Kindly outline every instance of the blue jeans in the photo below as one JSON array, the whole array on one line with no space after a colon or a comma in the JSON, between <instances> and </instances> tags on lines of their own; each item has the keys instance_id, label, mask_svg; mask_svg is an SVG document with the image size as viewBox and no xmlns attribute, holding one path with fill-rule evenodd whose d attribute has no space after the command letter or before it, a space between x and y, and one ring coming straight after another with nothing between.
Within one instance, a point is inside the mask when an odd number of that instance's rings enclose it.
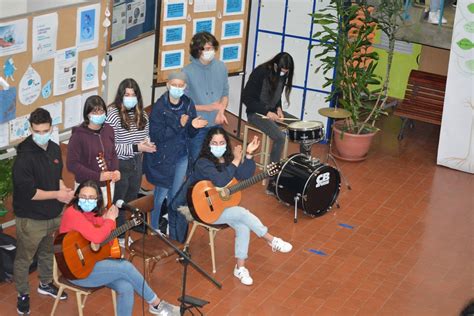
<instances>
[{"instance_id":1,"label":"blue jeans","mask_svg":"<svg viewBox=\"0 0 474 316\"><path fill-rule=\"evenodd\" d=\"M174 178L172 183L171 188L167 188L155 186L154 193L154 209L151 214L151 224L153 228L158 229L159 225L159 220L161 213L161 207L163 202L166 196L168 199L167 201L169 204L176 194L183 183L186 174L188 162L188 157L184 156L178 160L176 164ZM168 218L170 229L170 233L176 226L176 220L177 216L176 211L169 210Z\"/></svg>"},{"instance_id":2,"label":"blue jeans","mask_svg":"<svg viewBox=\"0 0 474 316\"><path fill-rule=\"evenodd\" d=\"M149 286L137 269L128 260L122 260L106 259L96 263L90 275L83 279L69 281L76 285L86 287L94 287L105 286L114 290L117 292L117 311L119 316L128 316L132 315L134 300L134 292L141 296L150 304L158 297Z\"/></svg>"},{"instance_id":3,"label":"blue jeans","mask_svg":"<svg viewBox=\"0 0 474 316\"><path fill-rule=\"evenodd\" d=\"M232 207L226 208L218 219L214 224L227 224L235 230L235 257L238 259L247 259L248 253L250 235L250 231L252 231L259 237L263 237L268 232L268 228L264 226L258 217L245 208L238 206L234 206Z\"/></svg>"},{"instance_id":4,"label":"blue jeans","mask_svg":"<svg viewBox=\"0 0 474 316\"><path fill-rule=\"evenodd\" d=\"M190 162L194 164L198 157L202 147L202 145L211 127L206 127L198 130L197 134L190 140L189 144L189 148Z\"/></svg>"}]
</instances>

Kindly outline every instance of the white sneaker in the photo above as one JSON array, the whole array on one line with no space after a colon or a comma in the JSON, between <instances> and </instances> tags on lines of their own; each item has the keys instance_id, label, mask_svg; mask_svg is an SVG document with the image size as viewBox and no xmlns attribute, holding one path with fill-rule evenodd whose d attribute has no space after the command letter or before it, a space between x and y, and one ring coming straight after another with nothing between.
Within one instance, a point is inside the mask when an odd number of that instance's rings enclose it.
<instances>
[{"instance_id":1,"label":"white sneaker","mask_svg":"<svg viewBox=\"0 0 474 316\"><path fill-rule=\"evenodd\" d=\"M290 243L286 242L279 238L275 237L274 237L271 243L268 244L272 247L272 251L274 252L278 251L283 253L287 253L291 251L292 250L292 246Z\"/></svg>"},{"instance_id":2,"label":"white sneaker","mask_svg":"<svg viewBox=\"0 0 474 316\"><path fill-rule=\"evenodd\" d=\"M437 24L439 23L440 11L441 10L439 10L434 12L430 11L429 13L428 22L432 24ZM442 24L446 24L447 22L447 21L443 16L442 18Z\"/></svg>"},{"instance_id":3,"label":"white sneaker","mask_svg":"<svg viewBox=\"0 0 474 316\"><path fill-rule=\"evenodd\" d=\"M247 269L244 267L237 268L237 266L235 266L234 271L234 276L240 279L241 283L245 285L251 285L253 284L253 280L250 276L248 269Z\"/></svg>"}]
</instances>

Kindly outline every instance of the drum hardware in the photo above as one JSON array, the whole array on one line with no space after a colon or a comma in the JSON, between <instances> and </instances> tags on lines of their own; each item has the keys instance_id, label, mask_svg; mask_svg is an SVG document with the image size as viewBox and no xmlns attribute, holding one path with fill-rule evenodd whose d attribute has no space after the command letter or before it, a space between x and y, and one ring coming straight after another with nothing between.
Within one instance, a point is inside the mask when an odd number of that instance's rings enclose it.
<instances>
[{"instance_id":1,"label":"drum hardware","mask_svg":"<svg viewBox=\"0 0 474 316\"><path fill-rule=\"evenodd\" d=\"M301 196L301 194L299 193L294 196L294 223L297 223L297 208L298 202Z\"/></svg>"}]
</instances>

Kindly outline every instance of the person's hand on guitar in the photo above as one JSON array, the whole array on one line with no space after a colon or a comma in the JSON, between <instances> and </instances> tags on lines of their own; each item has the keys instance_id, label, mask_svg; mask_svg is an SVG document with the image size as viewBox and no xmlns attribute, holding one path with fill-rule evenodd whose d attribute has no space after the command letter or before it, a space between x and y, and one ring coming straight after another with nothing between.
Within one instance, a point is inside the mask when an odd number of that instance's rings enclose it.
<instances>
[{"instance_id":1,"label":"person's hand on guitar","mask_svg":"<svg viewBox=\"0 0 474 316\"><path fill-rule=\"evenodd\" d=\"M115 183L116 182L120 181L121 177L121 174L119 170L114 170L116 171L112 171L112 176L111 181Z\"/></svg>"},{"instance_id":2,"label":"person's hand on guitar","mask_svg":"<svg viewBox=\"0 0 474 316\"><path fill-rule=\"evenodd\" d=\"M254 136L252 141L247 145L246 154L246 158L248 159L252 159L253 154L255 151L260 145L260 141L257 136Z\"/></svg>"},{"instance_id":3,"label":"person's hand on guitar","mask_svg":"<svg viewBox=\"0 0 474 316\"><path fill-rule=\"evenodd\" d=\"M114 205L113 205L101 216L105 219L110 219L115 221L115 220L118 216L119 212L118 208Z\"/></svg>"},{"instance_id":4,"label":"person's hand on guitar","mask_svg":"<svg viewBox=\"0 0 474 316\"><path fill-rule=\"evenodd\" d=\"M234 158L232 162L236 167L238 167L242 159L242 146L240 145L238 145L234 147L233 152Z\"/></svg>"}]
</instances>

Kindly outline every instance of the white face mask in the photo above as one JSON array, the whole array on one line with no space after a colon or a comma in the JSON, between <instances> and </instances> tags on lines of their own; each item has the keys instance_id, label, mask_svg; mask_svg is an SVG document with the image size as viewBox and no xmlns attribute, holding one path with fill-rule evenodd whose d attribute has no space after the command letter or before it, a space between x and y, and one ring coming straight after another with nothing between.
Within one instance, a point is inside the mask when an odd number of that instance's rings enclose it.
<instances>
[{"instance_id":1,"label":"white face mask","mask_svg":"<svg viewBox=\"0 0 474 316\"><path fill-rule=\"evenodd\" d=\"M215 50L209 50L207 51L203 51L201 57L204 61L212 61L215 55Z\"/></svg>"},{"instance_id":2,"label":"white face mask","mask_svg":"<svg viewBox=\"0 0 474 316\"><path fill-rule=\"evenodd\" d=\"M280 74L281 78L282 77L286 76L287 72L281 71Z\"/></svg>"}]
</instances>

